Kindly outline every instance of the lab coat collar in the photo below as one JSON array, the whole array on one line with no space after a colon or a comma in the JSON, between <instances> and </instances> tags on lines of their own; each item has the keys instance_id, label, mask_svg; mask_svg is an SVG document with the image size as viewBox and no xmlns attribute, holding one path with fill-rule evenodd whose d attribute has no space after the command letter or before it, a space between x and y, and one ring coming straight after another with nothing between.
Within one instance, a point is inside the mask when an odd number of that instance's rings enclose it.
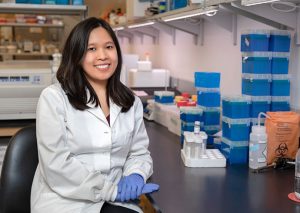
<instances>
[{"instance_id":1,"label":"lab coat collar","mask_svg":"<svg viewBox=\"0 0 300 213\"><path fill-rule=\"evenodd\" d=\"M112 127L118 116L121 111L122 108L114 103L112 99L110 98L109 98L110 116L110 126ZM87 109L87 110L99 119L108 124L108 123L104 114L102 110L99 106L97 107L96 108L95 104L89 102L89 103L86 104L88 105L86 106L91 107ZM88 90L87 89L87 95L89 101L90 94Z\"/></svg>"}]
</instances>

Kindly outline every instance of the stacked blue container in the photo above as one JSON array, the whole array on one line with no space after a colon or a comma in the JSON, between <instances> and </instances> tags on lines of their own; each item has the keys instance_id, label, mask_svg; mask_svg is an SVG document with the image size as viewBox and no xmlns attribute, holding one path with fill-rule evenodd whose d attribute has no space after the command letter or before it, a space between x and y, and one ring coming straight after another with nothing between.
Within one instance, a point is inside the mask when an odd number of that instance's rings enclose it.
<instances>
[{"instance_id":1,"label":"stacked blue container","mask_svg":"<svg viewBox=\"0 0 300 213\"><path fill-rule=\"evenodd\" d=\"M272 51L273 56L271 68L272 75L271 94L271 111L290 111L290 78L288 74L289 60L290 43L291 37L290 32L282 30L272 30L271 33L270 40L269 51Z\"/></svg>"},{"instance_id":2,"label":"stacked blue container","mask_svg":"<svg viewBox=\"0 0 300 213\"><path fill-rule=\"evenodd\" d=\"M250 113L249 117L253 119L253 121L257 120L258 113L270 111L271 89L271 83L272 77L271 73L272 67L272 54L269 50L270 30L249 30L242 34L241 39L242 63L242 94L249 96L251 100Z\"/></svg>"},{"instance_id":3,"label":"stacked blue container","mask_svg":"<svg viewBox=\"0 0 300 213\"><path fill-rule=\"evenodd\" d=\"M223 109L222 114L222 140L220 149L226 158L229 164L244 164L248 162L249 137L250 131L250 120L251 96L233 96L231 97L222 97L222 105Z\"/></svg>"},{"instance_id":4,"label":"stacked blue container","mask_svg":"<svg viewBox=\"0 0 300 213\"><path fill-rule=\"evenodd\" d=\"M207 133L208 137L207 144L209 145L213 145L213 139L212 135L216 133L220 130L220 98L221 100L220 91L220 72L195 72L195 86L197 89L197 106L203 110L203 130Z\"/></svg>"},{"instance_id":5,"label":"stacked blue container","mask_svg":"<svg viewBox=\"0 0 300 213\"><path fill-rule=\"evenodd\" d=\"M201 108L197 107L180 107L180 111L181 127L181 140L180 138L181 145L183 145L184 139L184 131L194 132L194 125L195 121L200 121L201 127L203 127L203 112Z\"/></svg>"}]
</instances>

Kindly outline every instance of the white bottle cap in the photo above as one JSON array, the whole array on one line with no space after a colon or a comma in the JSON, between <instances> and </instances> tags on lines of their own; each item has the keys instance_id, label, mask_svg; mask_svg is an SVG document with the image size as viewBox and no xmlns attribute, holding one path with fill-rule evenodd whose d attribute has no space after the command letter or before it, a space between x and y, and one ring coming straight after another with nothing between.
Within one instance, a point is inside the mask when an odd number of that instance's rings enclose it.
<instances>
[{"instance_id":1,"label":"white bottle cap","mask_svg":"<svg viewBox=\"0 0 300 213\"><path fill-rule=\"evenodd\" d=\"M253 125L252 128L252 133L257 134L265 134L266 132L266 127L264 126L257 125Z\"/></svg>"}]
</instances>

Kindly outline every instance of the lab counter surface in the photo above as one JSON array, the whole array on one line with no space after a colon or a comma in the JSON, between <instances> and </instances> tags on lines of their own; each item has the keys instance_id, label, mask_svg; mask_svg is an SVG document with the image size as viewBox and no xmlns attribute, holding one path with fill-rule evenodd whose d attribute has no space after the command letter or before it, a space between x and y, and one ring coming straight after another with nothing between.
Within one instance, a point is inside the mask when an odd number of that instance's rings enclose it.
<instances>
[{"instance_id":1,"label":"lab counter surface","mask_svg":"<svg viewBox=\"0 0 300 213\"><path fill-rule=\"evenodd\" d=\"M145 123L150 140L150 149L154 164L154 173L151 178L151 181L159 184L161 189L157 192L152 194L152 197L163 213L264 213L289 213L300 212L300 203L289 200L288 194L293 191L294 179L294 169L278 170L272 169L259 173L253 173L249 170L247 165L229 165L225 168L189 168L184 166L180 156L180 150L179 137L168 131L168 129L154 122L145 121Z\"/></svg>"}]
</instances>

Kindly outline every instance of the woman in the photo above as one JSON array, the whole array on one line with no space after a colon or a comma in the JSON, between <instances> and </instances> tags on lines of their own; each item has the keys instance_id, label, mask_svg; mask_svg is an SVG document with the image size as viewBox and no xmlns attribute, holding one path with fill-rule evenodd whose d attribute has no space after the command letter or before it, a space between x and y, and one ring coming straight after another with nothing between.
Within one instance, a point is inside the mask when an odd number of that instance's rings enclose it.
<instances>
[{"instance_id":1,"label":"woman","mask_svg":"<svg viewBox=\"0 0 300 213\"><path fill-rule=\"evenodd\" d=\"M40 97L37 109L37 136L39 156L39 162L33 182L31 196L31 212L36 213L59 212L59 213L70 212L96 213L103 212L141 212L138 206L131 202L139 197L147 189L145 182L152 173L152 161L148 148L149 142L143 120L143 111L141 101L125 86L120 81L120 75L122 64L121 50L116 37L112 29L104 20L95 18L88 18L75 26L66 41L62 56L62 61L57 73L58 84L51 85L43 91ZM149 192L158 189L151 186Z\"/></svg>"}]
</instances>

